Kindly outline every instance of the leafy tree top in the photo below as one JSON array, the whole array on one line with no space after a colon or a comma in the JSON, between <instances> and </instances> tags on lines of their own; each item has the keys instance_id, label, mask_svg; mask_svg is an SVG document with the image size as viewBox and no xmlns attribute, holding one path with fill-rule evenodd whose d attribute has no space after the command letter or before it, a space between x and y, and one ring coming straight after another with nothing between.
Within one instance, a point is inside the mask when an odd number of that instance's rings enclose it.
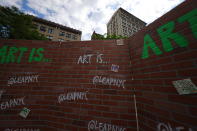
<instances>
[{"instance_id":1,"label":"leafy tree top","mask_svg":"<svg viewBox=\"0 0 197 131\"><path fill-rule=\"evenodd\" d=\"M25 14L18 9L19 8L13 7L6 7L0 6L0 38L17 39L37 40L47 40L47 38L42 35L37 31L32 22L32 16L28 15Z\"/></svg>"},{"instance_id":2,"label":"leafy tree top","mask_svg":"<svg viewBox=\"0 0 197 131\"><path fill-rule=\"evenodd\" d=\"M120 39L126 39L127 37L119 35L118 36L116 35L108 35L106 34L102 35L97 33L94 32L96 31L94 31L91 38L93 40L107 40Z\"/></svg>"}]
</instances>

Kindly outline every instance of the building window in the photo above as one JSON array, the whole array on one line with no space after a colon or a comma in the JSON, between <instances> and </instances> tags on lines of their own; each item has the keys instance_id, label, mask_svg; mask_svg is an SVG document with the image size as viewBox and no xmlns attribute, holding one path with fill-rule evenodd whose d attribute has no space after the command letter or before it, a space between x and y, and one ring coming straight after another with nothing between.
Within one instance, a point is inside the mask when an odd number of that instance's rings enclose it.
<instances>
[{"instance_id":1,"label":"building window","mask_svg":"<svg viewBox=\"0 0 197 131\"><path fill-rule=\"evenodd\" d=\"M63 42L65 40L61 38L58 39L59 42Z\"/></svg>"},{"instance_id":2,"label":"building window","mask_svg":"<svg viewBox=\"0 0 197 131\"><path fill-rule=\"evenodd\" d=\"M49 28L48 31L48 33L53 34L53 31L55 31L51 28Z\"/></svg>"},{"instance_id":3,"label":"building window","mask_svg":"<svg viewBox=\"0 0 197 131\"><path fill-rule=\"evenodd\" d=\"M54 39L53 38L53 36L49 36L48 34L47 38L50 40Z\"/></svg>"},{"instance_id":4,"label":"building window","mask_svg":"<svg viewBox=\"0 0 197 131\"><path fill-rule=\"evenodd\" d=\"M66 32L66 37L69 38L71 38L71 34L67 33Z\"/></svg>"},{"instance_id":5,"label":"building window","mask_svg":"<svg viewBox=\"0 0 197 131\"><path fill-rule=\"evenodd\" d=\"M77 38L77 36L73 34L72 37L75 41Z\"/></svg>"},{"instance_id":6,"label":"building window","mask_svg":"<svg viewBox=\"0 0 197 131\"><path fill-rule=\"evenodd\" d=\"M60 30L59 36L64 36L65 34L65 32L61 31Z\"/></svg>"},{"instance_id":7,"label":"building window","mask_svg":"<svg viewBox=\"0 0 197 131\"><path fill-rule=\"evenodd\" d=\"M44 26L40 26L40 31L45 32L46 31L46 27Z\"/></svg>"}]
</instances>

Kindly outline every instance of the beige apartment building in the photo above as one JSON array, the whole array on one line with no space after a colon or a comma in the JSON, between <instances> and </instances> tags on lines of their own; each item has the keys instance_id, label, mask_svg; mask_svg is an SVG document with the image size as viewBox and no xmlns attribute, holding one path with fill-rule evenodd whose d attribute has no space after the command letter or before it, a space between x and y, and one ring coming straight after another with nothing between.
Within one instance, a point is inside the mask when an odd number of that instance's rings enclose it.
<instances>
[{"instance_id":1,"label":"beige apartment building","mask_svg":"<svg viewBox=\"0 0 197 131\"><path fill-rule=\"evenodd\" d=\"M81 40L81 36L82 32L78 30L68 27L62 25L46 20L40 18L34 17L33 20L33 22L38 31L52 41L58 41L62 42L69 41L79 41Z\"/></svg>"},{"instance_id":2,"label":"beige apartment building","mask_svg":"<svg viewBox=\"0 0 197 131\"><path fill-rule=\"evenodd\" d=\"M128 12L122 8L119 8L113 15L107 24L107 34L110 35L115 35L119 36L119 35L128 37L131 36L138 31L146 26L146 23L133 15Z\"/></svg>"}]
</instances>

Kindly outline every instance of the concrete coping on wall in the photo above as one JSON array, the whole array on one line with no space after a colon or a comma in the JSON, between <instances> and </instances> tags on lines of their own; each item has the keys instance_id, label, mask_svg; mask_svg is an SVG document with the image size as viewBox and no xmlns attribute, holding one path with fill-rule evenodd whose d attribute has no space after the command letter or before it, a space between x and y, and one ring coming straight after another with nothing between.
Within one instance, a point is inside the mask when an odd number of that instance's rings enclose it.
<instances>
[{"instance_id":1,"label":"concrete coping on wall","mask_svg":"<svg viewBox=\"0 0 197 131\"><path fill-rule=\"evenodd\" d=\"M117 40L116 41L116 45L124 45L124 39L119 39Z\"/></svg>"}]
</instances>

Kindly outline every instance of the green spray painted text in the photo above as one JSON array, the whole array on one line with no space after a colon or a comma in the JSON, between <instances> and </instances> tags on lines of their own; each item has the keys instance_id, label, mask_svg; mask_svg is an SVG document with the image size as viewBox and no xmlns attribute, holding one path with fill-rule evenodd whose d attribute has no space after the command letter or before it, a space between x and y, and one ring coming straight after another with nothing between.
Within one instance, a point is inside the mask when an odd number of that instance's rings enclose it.
<instances>
[{"instance_id":1,"label":"green spray painted text","mask_svg":"<svg viewBox=\"0 0 197 131\"><path fill-rule=\"evenodd\" d=\"M173 21L171 21L163 25L157 29L157 32L161 40L163 49L165 52L169 52L173 50L174 49L171 43L173 40L178 46L183 47L187 47L188 45L188 40L181 34L177 32L173 32L175 28L175 22ZM154 54L159 55L163 54L162 50L157 46L155 42L149 34L146 34L144 37L144 45L141 58L144 59L148 58L149 56L149 49L151 49L152 50ZM188 22L192 33L193 33L195 39L196 38L197 40L197 8L195 9L194 9L188 13L182 16L177 19L178 23Z\"/></svg>"},{"instance_id":2,"label":"green spray painted text","mask_svg":"<svg viewBox=\"0 0 197 131\"><path fill-rule=\"evenodd\" d=\"M27 53L28 55L28 63L35 62L48 62L49 60L44 58L44 49L42 48L33 48L30 50L26 47L17 47L11 46L13 47L5 46L4 46L0 48L0 64L9 63L21 63L21 60L25 58L27 58L23 55ZM27 52L29 51L29 53Z\"/></svg>"}]
</instances>

